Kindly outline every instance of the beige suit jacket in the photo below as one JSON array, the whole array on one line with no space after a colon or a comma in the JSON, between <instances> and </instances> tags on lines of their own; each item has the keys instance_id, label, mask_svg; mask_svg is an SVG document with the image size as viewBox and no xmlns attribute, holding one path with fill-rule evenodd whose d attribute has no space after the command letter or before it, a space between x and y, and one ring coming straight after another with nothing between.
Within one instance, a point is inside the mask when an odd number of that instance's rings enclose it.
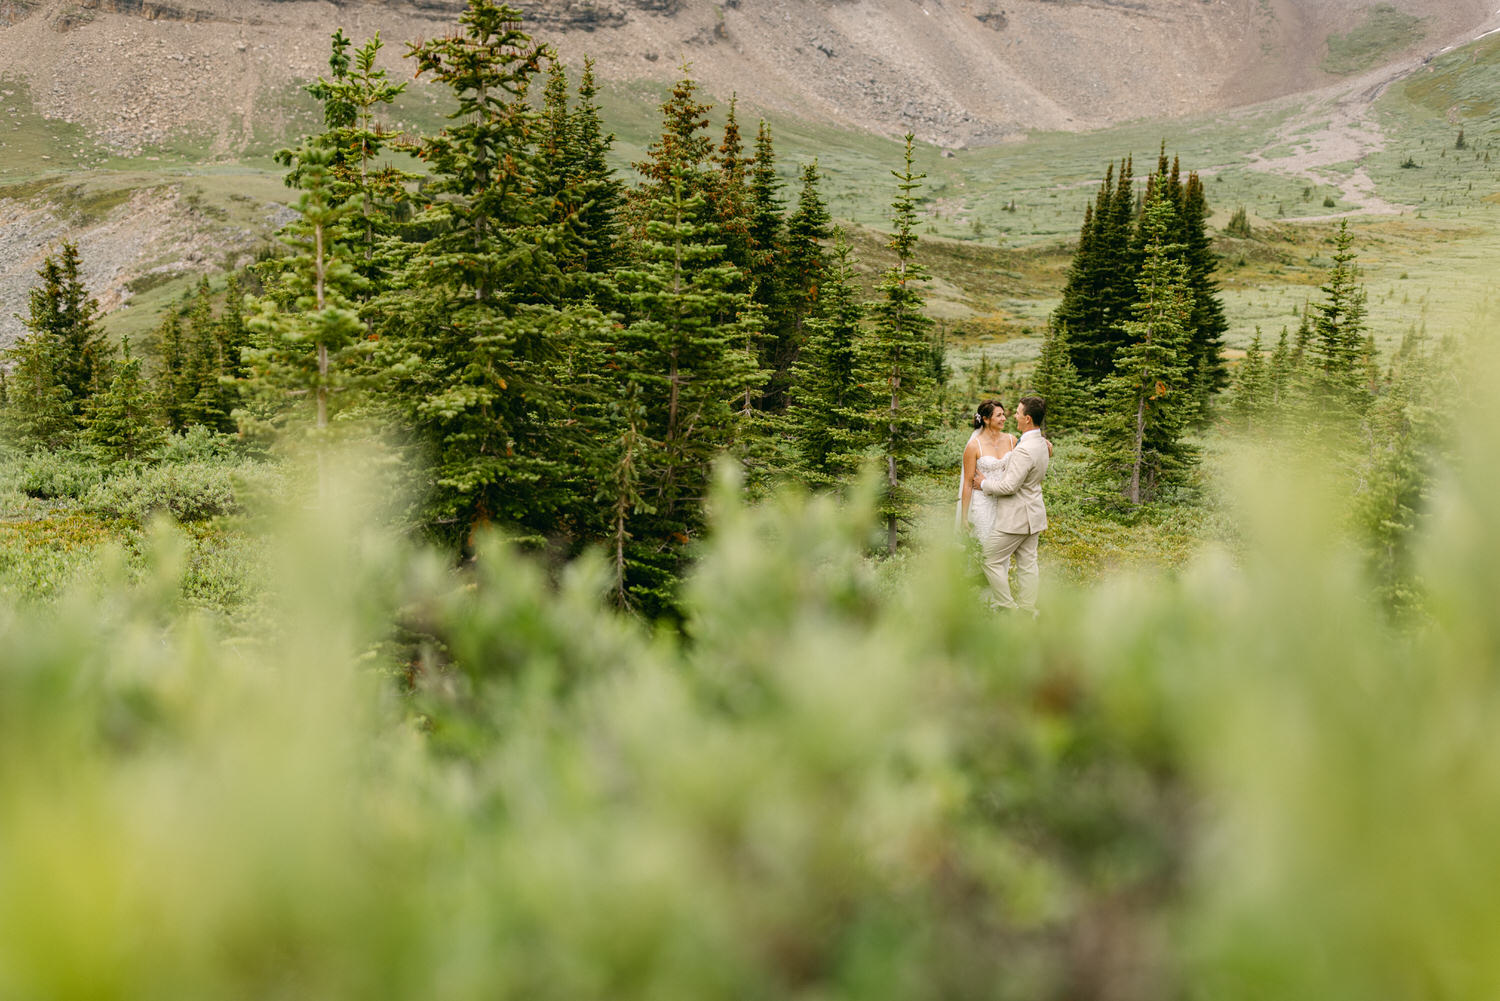
<instances>
[{"instance_id":1,"label":"beige suit jacket","mask_svg":"<svg viewBox=\"0 0 1500 1001\"><path fill-rule=\"evenodd\" d=\"M1017 535L1027 535L1041 532L1048 526L1041 486L1049 463L1048 445L1041 433L1028 433L1023 435L1010 455L1009 462L1001 474L987 478L982 483L983 492L997 498L997 509L993 531Z\"/></svg>"}]
</instances>

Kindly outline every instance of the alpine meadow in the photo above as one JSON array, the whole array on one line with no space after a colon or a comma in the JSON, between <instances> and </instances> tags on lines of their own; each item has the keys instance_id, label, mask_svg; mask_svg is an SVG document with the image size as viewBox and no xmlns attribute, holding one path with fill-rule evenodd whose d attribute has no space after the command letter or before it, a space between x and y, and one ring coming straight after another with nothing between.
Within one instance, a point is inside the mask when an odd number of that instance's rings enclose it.
<instances>
[{"instance_id":1,"label":"alpine meadow","mask_svg":"<svg viewBox=\"0 0 1500 1001\"><path fill-rule=\"evenodd\" d=\"M1500 13L1468 0L1088 4L1080 0L813 0L345 1L0 1L0 1000L373 999L944 1001L1463 1001L1500 996L1500 744L1500 399L1500 118ZM974 528L972 505L1006 505L1024 459L1045 503L1044 529ZM1012 558L1021 607L995 581L996 537L1033 533Z\"/></svg>"}]
</instances>

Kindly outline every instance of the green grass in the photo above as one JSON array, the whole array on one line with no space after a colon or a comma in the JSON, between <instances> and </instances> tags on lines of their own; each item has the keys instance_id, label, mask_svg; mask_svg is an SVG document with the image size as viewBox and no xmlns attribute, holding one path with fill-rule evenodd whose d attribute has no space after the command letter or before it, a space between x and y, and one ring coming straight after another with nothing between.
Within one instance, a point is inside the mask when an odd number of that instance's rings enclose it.
<instances>
[{"instance_id":1,"label":"green grass","mask_svg":"<svg viewBox=\"0 0 1500 1001\"><path fill-rule=\"evenodd\" d=\"M1388 3L1379 3L1369 9L1363 22L1347 34L1328 36L1328 53L1320 66L1324 71L1336 75L1348 75L1371 68L1390 56L1418 42L1425 36L1424 19L1407 14Z\"/></svg>"}]
</instances>

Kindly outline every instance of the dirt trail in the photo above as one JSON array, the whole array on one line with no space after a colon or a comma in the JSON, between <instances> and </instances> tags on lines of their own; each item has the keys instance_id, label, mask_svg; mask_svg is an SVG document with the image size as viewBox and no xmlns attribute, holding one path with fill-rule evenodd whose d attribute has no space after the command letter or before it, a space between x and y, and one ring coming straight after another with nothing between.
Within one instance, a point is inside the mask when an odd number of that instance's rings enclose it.
<instances>
[{"instance_id":1,"label":"dirt trail","mask_svg":"<svg viewBox=\"0 0 1500 1001\"><path fill-rule=\"evenodd\" d=\"M1435 52L1398 61L1338 85L1288 100L1311 101L1280 127L1262 152L1252 155L1250 169L1302 178L1319 185L1337 185L1343 201L1355 206L1349 211L1321 216L1299 217L1299 221L1319 221L1341 218L1352 214L1393 215L1413 209L1381 199L1363 165L1346 174L1332 170L1335 166L1363 161L1369 154L1383 150L1387 142L1372 113L1374 103L1390 84L1420 71L1434 56L1458 46L1454 44ZM1500 30L1499 9L1474 33L1473 41ZM1290 145L1292 153L1271 157L1266 152Z\"/></svg>"}]
</instances>

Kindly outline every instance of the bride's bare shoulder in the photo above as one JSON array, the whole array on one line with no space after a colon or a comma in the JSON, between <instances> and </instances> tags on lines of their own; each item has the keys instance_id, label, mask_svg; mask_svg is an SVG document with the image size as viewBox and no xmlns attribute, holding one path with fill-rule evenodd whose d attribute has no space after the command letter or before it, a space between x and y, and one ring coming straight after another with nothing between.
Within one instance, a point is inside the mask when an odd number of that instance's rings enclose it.
<instances>
[{"instance_id":1,"label":"bride's bare shoulder","mask_svg":"<svg viewBox=\"0 0 1500 1001\"><path fill-rule=\"evenodd\" d=\"M980 451L980 444L977 436L971 436L964 449L964 456L977 455Z\"/></svg>"}]
</instances>

